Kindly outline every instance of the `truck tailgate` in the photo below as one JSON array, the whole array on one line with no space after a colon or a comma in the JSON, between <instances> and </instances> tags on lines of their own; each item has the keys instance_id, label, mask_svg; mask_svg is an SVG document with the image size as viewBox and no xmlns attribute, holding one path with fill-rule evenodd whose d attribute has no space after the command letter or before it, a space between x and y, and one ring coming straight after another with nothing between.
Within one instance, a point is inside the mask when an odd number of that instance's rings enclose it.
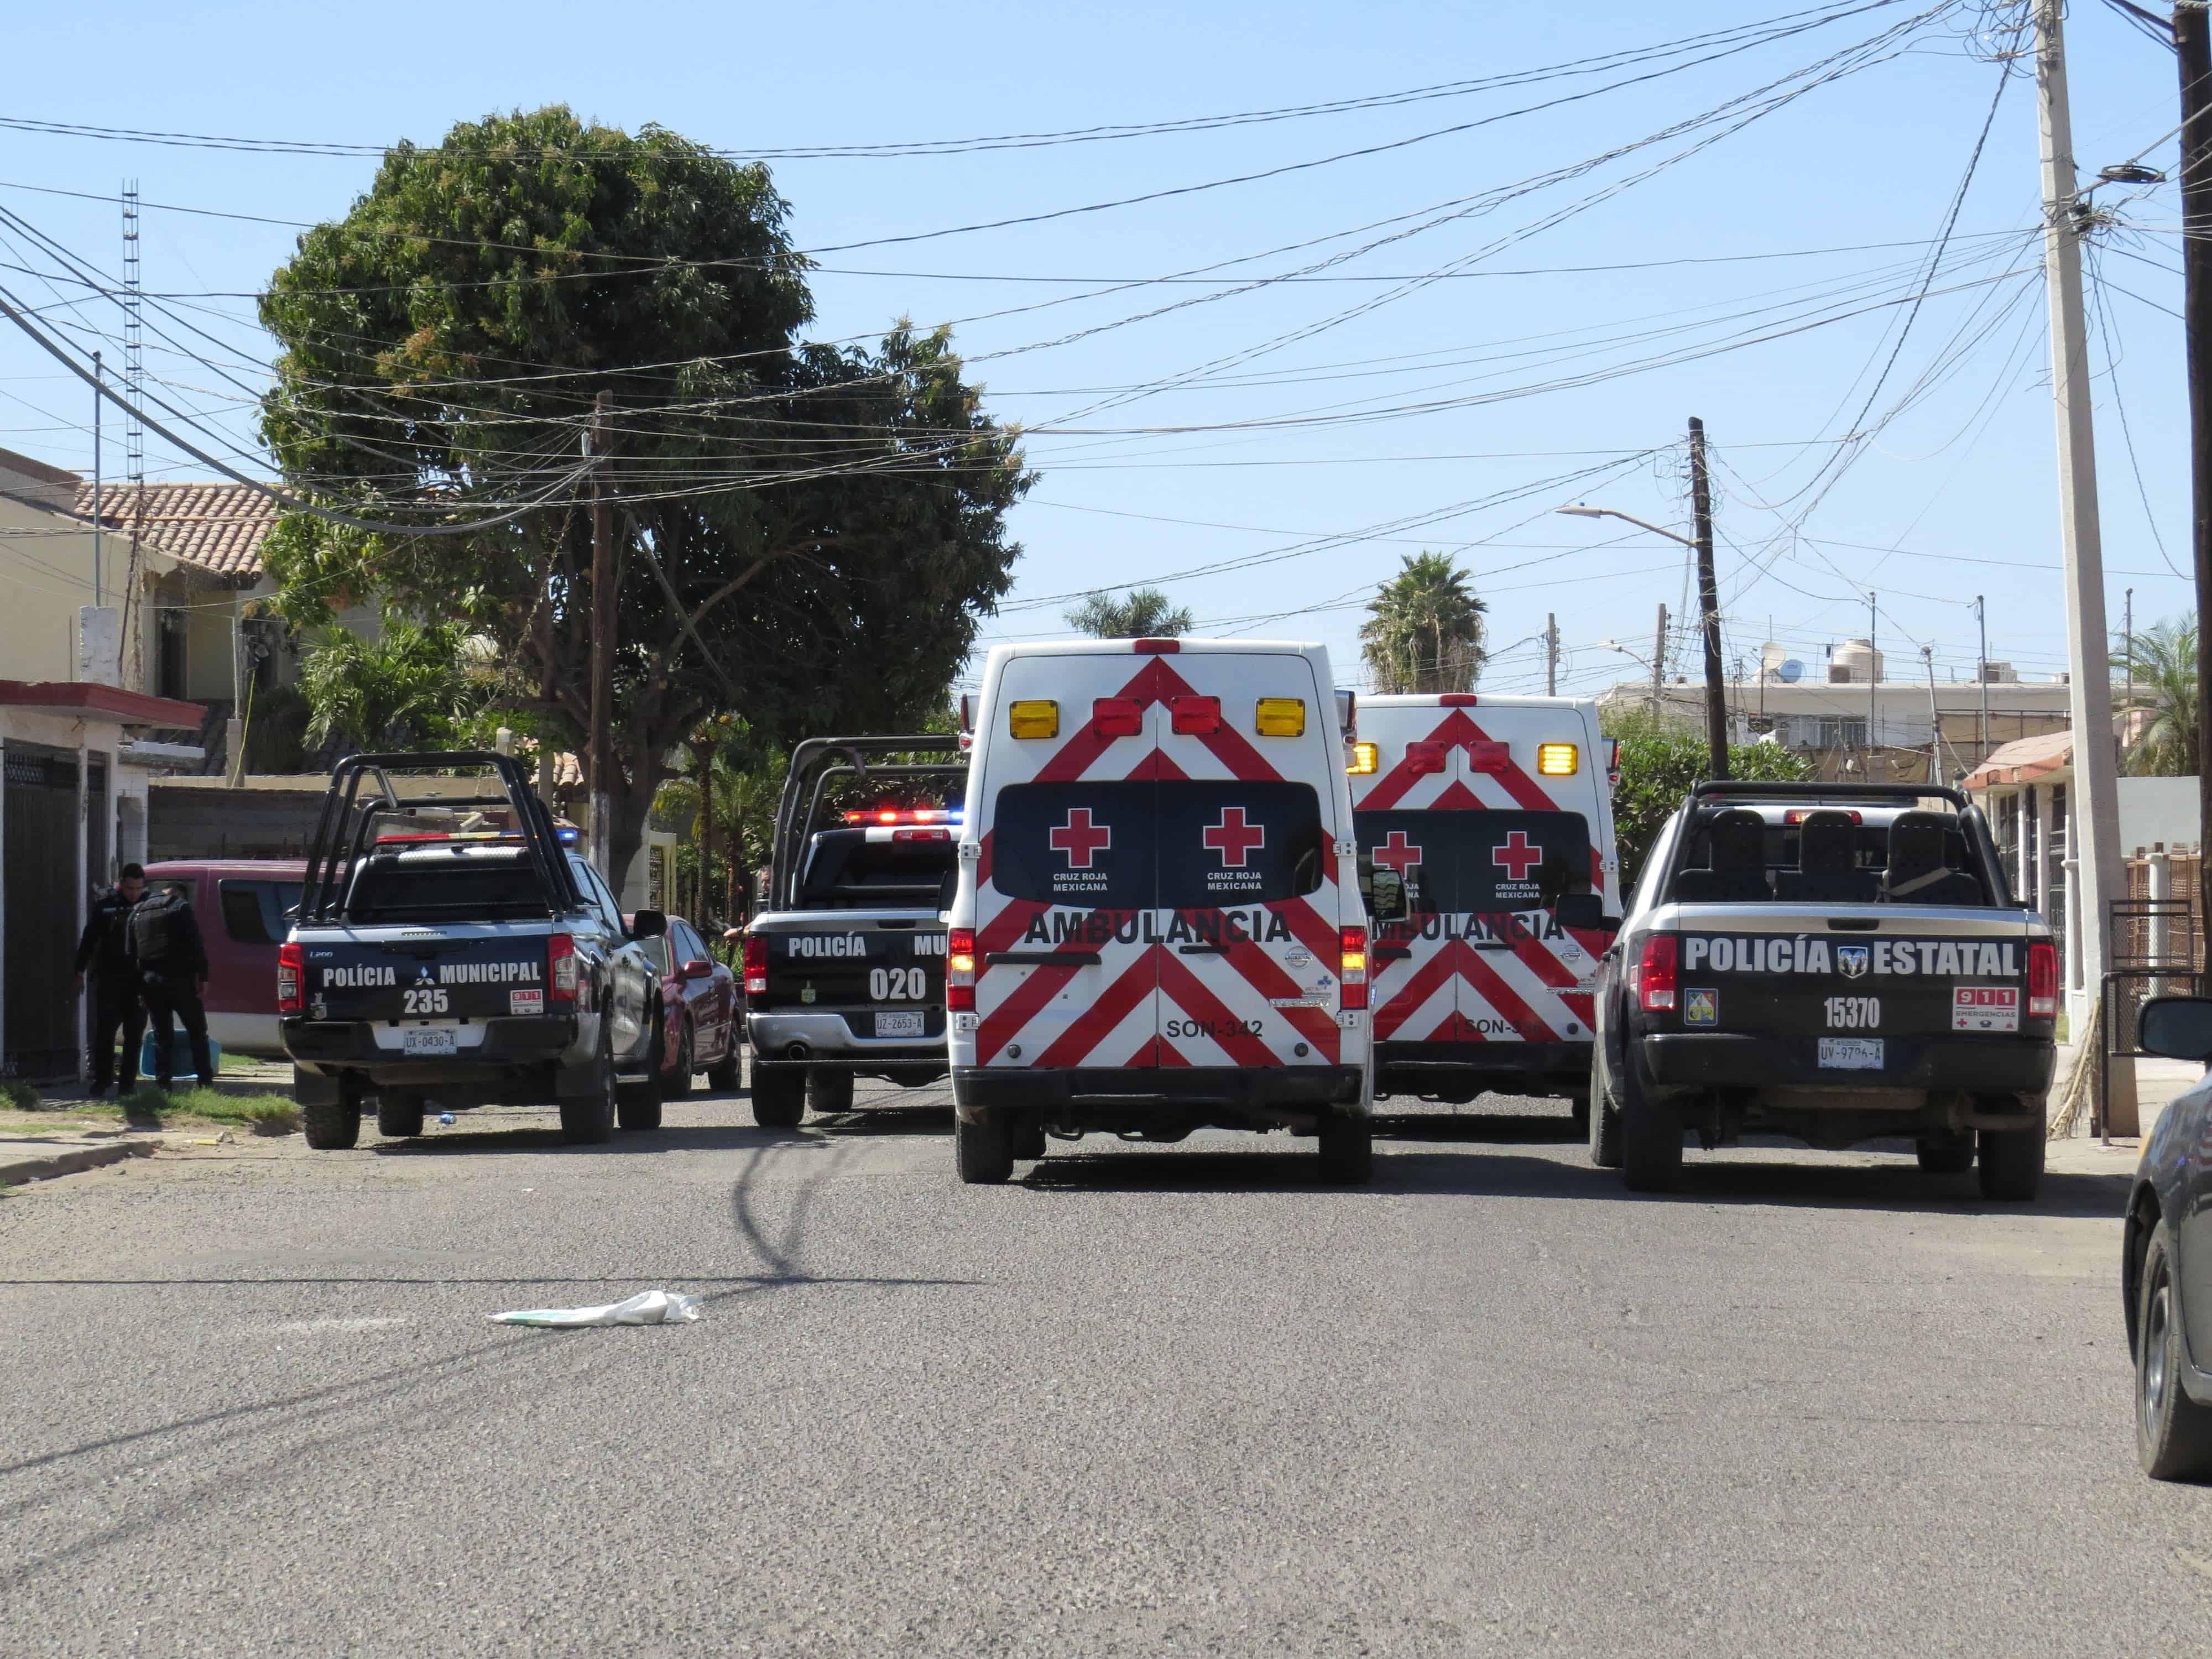
<instances>
[{"instance_id":1,"label":"truck tailgate","mask_svg":"<svg viewBox=\"0 0 2212 1659\"><path fill-rule=\"evenodd\" d=\"M747 993L750 1012L790 1011L842 1013L856 1038L942 1036L946 930L936 916L828 911L779 913L756 918L748 931L767 948L768 989Z\"/></svg>"},{"instance_id":2,"label":"truck tailgate","mask_svg":"<svg viewBox=\"0 0 2212 1659\"><path fill-rule=\"evenodd\" d=\"M538 1016L546 1012L548 922L450 923L434 930L398 926L301 929L295 938L302 951L303 994L310 1017L318 1020L385 1020Z\"/></svg>"}]
</instances>

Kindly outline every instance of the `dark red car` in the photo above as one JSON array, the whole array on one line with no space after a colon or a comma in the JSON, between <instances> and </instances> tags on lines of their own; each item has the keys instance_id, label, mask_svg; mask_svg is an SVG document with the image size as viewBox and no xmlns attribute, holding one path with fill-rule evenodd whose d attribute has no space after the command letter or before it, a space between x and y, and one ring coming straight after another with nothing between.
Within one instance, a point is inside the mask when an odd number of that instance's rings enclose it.
<instances>
[{"instance_id":1,"label":"dark red car","mask_svg":"<svg viewBox=\"0 0 2212 1659\"><path fill-rule=\"evenodd\" d=\"M643 941L660 967L663 1012L663 1091L665 1097L679 1097L690 1093L696 1072L707 1072L710 1087L723 1091L740 1087L741 1030L736 981L730 968L718 962L696 928L681 918L671 916L665 938Z\"/></svg>"}]
</instances>

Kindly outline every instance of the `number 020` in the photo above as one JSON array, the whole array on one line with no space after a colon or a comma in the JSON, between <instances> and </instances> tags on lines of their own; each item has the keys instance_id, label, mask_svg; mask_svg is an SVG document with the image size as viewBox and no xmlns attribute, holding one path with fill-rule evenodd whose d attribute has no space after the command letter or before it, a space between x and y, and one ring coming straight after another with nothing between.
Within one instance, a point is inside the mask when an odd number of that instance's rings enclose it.
<instances>
[{"instance_id":1,"label":"number 020","mask_svg":"<svg viewBox=\"0 0 2212 1659\"><path fill-rule=\"evenodd\" d=\"M873 1001L921 1000L926 996L926 977L922 969L875 968L870 973L870 997Z\"/></svg>"}]
</instances>

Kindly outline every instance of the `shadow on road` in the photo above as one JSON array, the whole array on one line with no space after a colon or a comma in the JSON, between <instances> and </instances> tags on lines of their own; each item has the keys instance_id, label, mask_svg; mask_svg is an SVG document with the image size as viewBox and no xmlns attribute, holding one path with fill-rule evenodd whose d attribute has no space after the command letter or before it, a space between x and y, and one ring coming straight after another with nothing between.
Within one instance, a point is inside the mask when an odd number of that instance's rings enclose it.
<instances>
[{"instance_id":1,"label":"shadow on road","mask_svg":"<svg viewBox=\"0 0 2212 1659\"><path fill-rule=\"evenodd\" d=\"M563 1140L557 1128L504 1127L477 1131L443 1130L416 1139L386 1140L362 1148L380 1157L401 1158L527 1153L569 1152L586 1157L631 1156L695 1151L750 1151L779 1145L821 1146L821 1138L800 1129L764 1129L750 1124L671 1127L650 1131L617 1131L612 1139L605 1143L572 1146Z\"/></svg>"},{"instance_id":2,"label":"shadow on road","mask_svg":"<svg viewBox=\"0 0 2212 1659\"><path fill-rule=\"evenodd\" d=\"M1571 1117L1562 1115L1517 1114L1393 1113L1378 1110L1372 1122L1377 1139L1414 1141L1446 1141L1510 1144L1580 1144L1586 1135Z\"/></svg>"}]
</instances>

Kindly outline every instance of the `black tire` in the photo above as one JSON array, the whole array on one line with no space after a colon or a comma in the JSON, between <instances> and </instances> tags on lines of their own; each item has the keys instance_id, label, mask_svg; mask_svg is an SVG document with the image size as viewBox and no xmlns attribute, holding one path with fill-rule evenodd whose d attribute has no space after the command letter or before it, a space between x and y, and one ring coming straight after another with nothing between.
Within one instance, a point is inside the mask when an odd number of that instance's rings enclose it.
<instances>
[{"instance_id":1,"label":"black tire","mask_svg":"<svg viewBox=\"0 0 2212 1659\"><path fill-rule=\"evenodd\" d=\"M2172 1233L2162 1219L2152 1235L2142 1268L2136 1360L2136 1443L2140 1465L2150 1477L2168 1481L2212 1478L2212 1409L2188 1396L2182 1380L2186 1363L2182 1314L2172 1267Z\"/></svg>"},{"instance_id":2,"label":"black tire","mask_svg":"<svg viewBox=\"0 0 2212 1659\"><path fill-rule=\"evenodd\" d=\"M362 1115L358 1102L343 1097L338 1102L305 1103L301 1108L303 1133L307 1146L316 1150L345 1150L357 1146Z\"/></svg>"},{"instance_id":3,"label":"black tire","mask_svg":"<svg viewBox=\"0 0 2212 1659\"><path fill-rule=\"evenodd\" d=\"M707 1073L709 1087L714 1091L725 1092L734 1091L741 1086L741 1059L737 1035L733 1030L726 1033L726 1049L722 1059L708 1069Z\"/></svg>"},{"instance_id":4,"label":"black tire","mask_svg":"<svg viewBox=\"0 0 2212 1659\"><path fill-rule=\"evenodd\" d=\"M1602 1169L1619 1169L1622 1158L1620 1109L1613 1097L1610 1073L1601 1042L1594 1045L1592 1084L1587 1126L1589 1153L1592 1166Z\"/></svg>"},{"instance_id":5,"label":"black tire","mask_svg":"<svg viewBox=\"0 0 2212 1659\"><path fill-rule=\"evenodd\" d=\"M681 1027L676 1064L662 1076L664 1098L685 1098L694 1091L696 1072L696 1052L693 1024L687 1018Z\"/></svg>"},{"instance_id":6,"label":"black tire","mask_svg":"<svg viewBox=\"0 0 2212 1659\"><path fill-rule=\"evenodd\" d=\"M753 1115L757 1124L762 1127L787 1128L799 1125L805 1113L805 1073L802 1068L788 1066L755 1066L752 1069L750 1093Z\"/></svg>"},{"instance_id":7,"label":"black tire","mask_svg":"<svg viewBox=\"0 0 2212 1659\"><path fill-rule=\"evenodd\" d=\"M1009 1122L1005 1114L985 1108L981 1122L971 1123L966 1118L956 1116L954 1141L958 1176L964 1184L1004 1184L1012 1175L1014 1153Z\"/></svg>"},{"instance_id":8,"label":"black tire","mask_svg":"<svg viewBox=\"0 0 2212 1659\"><path fill-rule=\"evenodd\" d=\"M1365 1184L1372 1178L1372 1120L1367 1116L1331 1112L1322 1119L1316 1139L1322 1179L1334 1184Z\"/></svg>"},{"instance_id":9,"label":"black tire","mask_svg":"<svg viewBox=\"0 0 2212 1659\"><path fill-rule=\"evenodd\" d=\"M392 1091L379 1092L377 1109L378 1133L386 1138L408 1138L420 1136L423 1131L426 1110L425 1098L422 1094Z\"/></svg>"},{"instance_id":10,"label":"black tire","mask_svg":"<svg viewBox=\"0 0 2212 1659\"><path fill-rule=\"evenodd\" d=\"M618 1124L623 1131L653 1131L661 1127L664 1097L665 1027L656 1026L647 1060L647 1068L644 1079L619 1085L617 1092Z\"/></svg>"},{"instance_id":11,"label":"black tire","mask_svg":"<svg viewBox=\"0 0 2212 1659\"><path fill-rule=\"evenodd\" d=\"M1014 1117L1009 1123L1009 1139L1012 1156L1018 1159L1034 1161L1044 1158L1047 1151L1047 1138L1041 1114L1032 1111L1024 1111Z\"/></svg>"},{"instance_id":12,"label":"black tire","mask_svg":"<svg viewBox=\"0 0 2212 1659\"><path fill-rule=\"evenodd\" d=\"M611 1038L603 1013L601 1040L590 1083L584 1092L558 1098L562 1139L569 1145L604 1144L612 1139L616 1113L617 1079L611 1054Z\"/></svg>"},{"instance_id":13,"label":"black tire","mask_svg":"<svg viewBox=\"0 0 2212 1659\"><path fill-rule=\"evenodd\" d=\"M1683 1163L1683 1128L1679 1116L1671 1103L1654 1099L1643 1085L1638 1060L1632 1045L1614 1085L1618 1092L1620 1165L1624 1184L1632 1191L1651 1193L1669 1192L1678 1183Z\"/></svg>"},{"instance_id":14,"label":"black tire","mask_svg":"<svg viewBox=\"0 0 2212 1659\"><path fill-rule=\"evenodd\" d=\"M850 1112L853 1109L855 1079L852 1072L811 1066L806 1072L805 1091L807 1108L817 1115L830 1115Z\"/></svg>"},{"instance_id":15,"label":"black tire","mask_svg":"<svg viewBox=\"0 0 2212 1659\"><path fill-rule=\"evenodd\" d=\"M1921 1170L1932 1175L1952 1176L1962 1174L1973 1166L1976 1158L1975 1139L1972 1133L1964 1133L1954 1137L1922 1138L1916 1142L1917 1161Z\"/></svg>"},{"instance_id":16,"label":"black tire","mask_svg":"<svg viewBox=\"0 0 2212 1659\"><path fill-rule=\"evenodd\" d=\"M1979 1131L1978 1170L1981 1194L1986 1199L2001 1201L2032 1201L2038 1196L2045 1169L2045 1139L2043 1129L2039 1126L2020 1130Z\"/></svg>"}]
</instances>

